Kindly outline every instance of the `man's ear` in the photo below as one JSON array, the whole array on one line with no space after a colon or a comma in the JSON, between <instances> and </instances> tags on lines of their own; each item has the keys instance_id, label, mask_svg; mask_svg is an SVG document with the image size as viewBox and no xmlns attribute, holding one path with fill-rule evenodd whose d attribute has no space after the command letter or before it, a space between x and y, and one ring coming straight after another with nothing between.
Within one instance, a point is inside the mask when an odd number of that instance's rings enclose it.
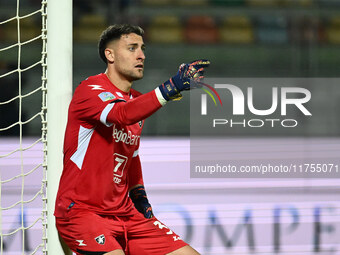
<instances>
[{"instance_id":1,"label":"man's ear","mask_svg":"<svg viewBox=\"0 0 340 255\"><path fill-rule=\"evenodd\" d=\"M114 53L113 49L107 48L106 48L104 52L107 60L108 62L113 63L114 61Z\"/></svg>"}]
</instances>

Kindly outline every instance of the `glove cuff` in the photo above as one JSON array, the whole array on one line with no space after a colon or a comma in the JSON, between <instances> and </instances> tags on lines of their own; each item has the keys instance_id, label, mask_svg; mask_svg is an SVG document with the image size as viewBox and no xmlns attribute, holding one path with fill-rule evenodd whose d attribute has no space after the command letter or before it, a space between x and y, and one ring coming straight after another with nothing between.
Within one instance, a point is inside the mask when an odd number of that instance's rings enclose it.
<instances>
[{"instance_id":1,"label":"glove cuff","mask_svg":"<svg viewBox=\"0 0 340 255\"><path fill-rule=\"evenodd\" d=\"M178 90L173 81L176 80L174 76L167 81L162 84L158 87L161 93L165 100L169 101L172 100L180 100L182 97L179 90Z\"/></svg>"},{"instance_id":2,"label":"glove cuff","mask_svg":"<svg viewBox=\"0 0 340 255\"><path fill-rule=\"evenodd\" d=\"M144 186L138 186L130 191L129 194L129 195L137 210L138 211L143 214L145 218L152 218L153 216L152 208L149 202L148 201L146 193Z\"/></svg>"},{"instance_id":3,"label":"glove cuff","mask_svg":"<svg viewBox=\"0 0 340 255\"><path fill-rule=\"evenodd\" d=\"M130 189L129 195L132 201L135 202L135 201L140 199L148 197L146 195L145 187L142 185L140 186L139 186L131 190Z\"/></svg>"},{"instance_id":4,"label":"glove cuff","mask_svg":"<svg viewBox=\"0 0 340 255\"><path fill-rule=\"evenodd\" d=\"M168 102L164 97L159 88L158 86L155 90L155 93L158 100L161 105L163 106Z\"/></svg>"}]
</instances>

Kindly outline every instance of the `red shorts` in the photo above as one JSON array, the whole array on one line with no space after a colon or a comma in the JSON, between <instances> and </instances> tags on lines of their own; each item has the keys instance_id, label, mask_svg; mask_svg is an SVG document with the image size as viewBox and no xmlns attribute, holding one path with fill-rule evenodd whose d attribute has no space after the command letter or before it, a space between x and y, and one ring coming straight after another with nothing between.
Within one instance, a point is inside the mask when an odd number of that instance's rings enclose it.
<instances>
[{"instance_id":1,"label":"red shorts","mask_svg":"<svg viewBox=\"0 0 340 255\"><path fill-rule=\"evenodd\" d=\"M179 236L172 231L155 217L151 219L147 219L134 208L135 213L131 216L109 216L98 215L92 212L79 210L72 210L67 214L67 219L56 218L56 224L59 234L70 248L72 250L78 254L103 254L118 249L124 250L126 255L157 255L169 253L187 245Z\"/></svg>"}]
</instances>

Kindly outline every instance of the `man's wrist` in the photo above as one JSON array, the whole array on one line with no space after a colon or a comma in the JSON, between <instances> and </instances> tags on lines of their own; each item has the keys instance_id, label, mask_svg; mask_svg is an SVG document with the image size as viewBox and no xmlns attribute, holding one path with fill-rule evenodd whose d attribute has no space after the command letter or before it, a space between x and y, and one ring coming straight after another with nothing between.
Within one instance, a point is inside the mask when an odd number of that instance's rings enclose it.
<instances>
[{"instance_id":1,"label":"man's wrist","mask_svg":"<svg viewBox=\"0 0 340 255\"><path fill-rule=\"evenodd\" d=\"M163 97L166 101L175 100L179 100L183 97L182 96L179 89L177 88L173 82L173 78L175 77L173 77L171 78L162 84L158 87Z\"/></svg>"},{"instance_id":2,"label":"man's wrist","mask_svg":"<svg viewBox=\"0 0 340 255\"><path fill-rule=\"evenodd\" d=\"M155 93L158 100L161 105L163 106L168 102L164 97L162 94L162 92L161 92L159 87L158 86L155 90Z\"/></svg>"},{"instance_id":3,"label":"man's wrist","mask_svg":"<svg viewBox=\"0 0 340 255\"><path fill-rule=\"evenodd\" d=\"M137 210L138 211L143 214L145 218L152 218L153 216L152 208L147 198L146 192L144 186L142 185L137 185L136 187L130 190L129 195L134 205Z\"/></svg>"}]
</instances>

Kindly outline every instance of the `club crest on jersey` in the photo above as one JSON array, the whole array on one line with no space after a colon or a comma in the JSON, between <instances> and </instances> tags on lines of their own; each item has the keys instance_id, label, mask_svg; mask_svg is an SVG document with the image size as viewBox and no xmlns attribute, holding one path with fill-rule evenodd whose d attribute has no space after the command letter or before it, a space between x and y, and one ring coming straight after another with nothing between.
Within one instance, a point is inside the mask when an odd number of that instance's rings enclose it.
<instances>
[{"instance_id":1,"label":"club crest on jersey","mask_svg":"<svg viewBox=\"0 0 340 255\"><path fill-rule=\"evenodd\" d=\"M98 96L103 102L117 98L111 93L109 92L103 92L98 95Z\"/></svg>"},{"instance_id":2,"label":"club crest on jersey","mask_svg":"<svg viewBox=\"0 0 340 255\"><path fill-rule=\"evenodd\" d=\"M138 123L140 127L141 129L142 127L143 121L139 121Z\"/></svg>"},{"instance_id":3,"label":"club crest on jersey","mask_svg":"<svg viewBox=\"0 0 340 255\"><path fill-rule=\"evenodd\" d=\"M105 243L105 238L104 234L101 235L95 238L95 241L99 244L104 245Z\"/></svg>"}]
</instances>

